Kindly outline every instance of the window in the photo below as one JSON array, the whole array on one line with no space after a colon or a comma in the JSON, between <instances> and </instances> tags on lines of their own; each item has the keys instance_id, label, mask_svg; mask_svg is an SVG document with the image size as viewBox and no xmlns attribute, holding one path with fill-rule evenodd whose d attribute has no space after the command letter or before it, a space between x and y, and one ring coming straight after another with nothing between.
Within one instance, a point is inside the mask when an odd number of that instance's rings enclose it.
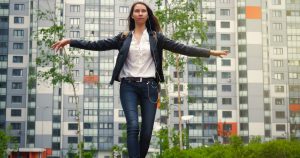
<instances>
[{"instance_id":1,"label":"window","mask_svg":"<svg viewBox=\"0 0 300 158\"><path fill-rule=\"evenodd\" d=\"M174 92L178 91L178 85L176 84L174 84ZM183 91L183 85L180 85L180 91Z\"/></svg>"},{"instance_id":2,"label":"window","mask_svg":"<svg viewBox=\"0 0 300 158\"><path fill-rule=\"evenodd\" d=\"M273 50L273 54L278 55L282 55L283 53L283 48L274 48Z\"/></svg>"},{"instance_id":3,"label":"window","mask_svg":"<svg viewBox=\"0 0 300 158\"><path fill-rule=\"evenodd\" d=\"M246 32L238 32L238 39L246 39Z\"/></svg>"},{"instance_id":4,"label":"window","mask_svg":"<svg viewBox=\"0 0 300 158\"><path fill-rule=\"evenodd\" d=\"M71 103L76 103L76 100L78 102L79 101L79 97L77 96L78 97L73 96L69 96L68 98L68 102Z\"/></svg>"},{"instance_id":5,"label":"window","mask_svg":"<svg viewBox=\"0 0 300 158\"><path fill-rule=\"evenodd\" d=\"M6 100L6 95L0 95L0 101L1 101L5 102Z\"/></svg>"},{"instance_id":6,"label":"window","mask_svg":"<svg viewBox=\"0 0 300 158\"><path fill-rule=\"evenodd\" d=\"M246 25L246 20L238 20L238 26L241 27L245 27Z\"/></svg>"},{"instance_id":7,"label":"window","mask_svg":"<svg viewBox=\"0 0 300 158\"><path fill-rule=\"evenodd\" d=\"M222 85L222 91L225 92L231 92L231 85Z\"/></svg>"},{"instance_id":8,"label":"window","mask_svg":"<svg viewBox=\"0 0 300 158\"><path fill-rule=\"evenodd\" d=\"M78 140L78 138L76 137L68 137L68 143L71 144L72 143L77 144Z\"/></svg>"},{"instance_id":9,"label":"window","mask_svg":"<svg viewBox=\"0 0 300 158\"><path fill-rule=\"evenodd\" d=\"M16 117L20 117L21 115L21 109L12 109L11 112L11 116Z\"/></svg>"},{"instance_id":10,"label":"window","mask_svg":"<svg viewBox=\"0 0 300 158\"><path fill-rule=\"evenodd\" d=\"M69 117L76 116L76 110L68 110L68 115Z\"/></svg>"},{"instance_id":11,"label":"window","mask_svg":"<svg viewBox=\"0 0 300 158\"><path fill-rule=\"evenodd\" d=\"M238 63L240 65L247 65L247 58L239 58Z\"/></svg>"},{"instance_id":12,"label":"window","mask_svg":"<svg viewBox=\"0 0 300 158\"><path fill-rule=\"evenodd\" d=\"M232 125L230 124L223 124L223 130L226 131L231 131L232 127Z\"/></svg>"},{"instance_id":13,"label":"window","mask_svg":"<svg viewBox=\"0 0 300 158\"><path fill-rule=\"evenodd\" d=\"M70 12L80 12L80 5L70 5Z\"/></svg>"},{"instance_id":14,"label":"window","mask_svg":"<svg viewBox=\"0 0 300 158\"><path fill-rule=\"evenodd\" d=\"M280 92L280 93L284 92L284 86L275 86L275 92Z\"/></svg>"},{"instance_id":15,"label":"window","mask_svg":"<svg viewBox=\"0 0 300 158\"><path fill-rule=\"evenodd\" d=\"M220 3L230 3L230 0L220 0Z\"/></svg>"},{"instance_id":16,"label":"window","mask_svg":"<svg viewBox=\"0 0 300 158\"><path fill-rule=\"evenodd\" d=\"M73 25L77 26L80 25L80 18L70 18L70 24Z\"/></svg>"},{"instance_id":17,"label":"window","mask_svg":"<svg viewBox=\"0 0 300 158\"><path fill-rule=\"evenodd\" d=\"M229 41L230 39L230 34L221 34L221 40L225 41Z\"/></svg>"},{"instance_id":18,"label":"window","mask_svg":"<svg viewBox=\"0 0 300 158\"><path fill-rule=\"evenodd\" d=\"M179 112L178 111L174 111L174 117L179 117ZM185 115L184 114L183 110L182 112L181 110L181 116Z\"/></svg>"},{"instance_id":19,"label":"window","mask_svg":"<svg viewBox=\"0 0 300 158\"><path fill-rule=\"evenodd\" d=\"M220 15L223 16L230 16L230 9L220 9Z\"/></svg>"},{"instance_id":20,"label":"window","mask_svg":"<svg viewBox=\"0 0 300 158\"><path fill-rule=\"evenodd\" d=\"M240 110L240 117L248 117L248 110Z\"/></svg>"},{"instance_id":21,"label":"window","mask_svg":"<svg viewBox=\"0 0 300 158\"><path fill-rule=\"evenodd\" d=\"M247 71L239 71L239 77L242 78L246 78L247 76Z\"/></svg>"},{"instance_id":22,"label":"window","mask_svg":"<svg viewBox=\"0 0 300 158\"><path fill-rule=\"evenodd\" d=\"M69 34L70 38L79 38L80 36L80 31L70 31L70 36Z\"/></svg>"},{"instance_id":23,"label":"window","mask_svg":"<svg viewBox=\"0 0 300 158\"><path fill-rule=\"evenodd\" d=\"M21 137L19 136L12 136L11 140L13 140L13 143L18 143L19 145L21 141Z\"/></svg>"},{"instance_id":24,"label":"window","mask_svg":"<svg viewBox=\"0 0 300 158\"><path fill-rule=\"evenodd\" d=\"M6 88L7 83L5 82L0 82L0 88Z\"/></svg>"},{"instance_id":25,"label":"window","mask_svg":"<svg viewBox=\"0 0 300 158\"><path fill-rule=\"evenodd\" d=\"M55 142L52 142L52 150L60 150L60 143L58 142L59 143Z\"/></svg>"},{"instance_id":26,"label":"window","mask_svg":"<svg viewBox=\"0 0 300 158\"><path fill-rule=\"evenodd\" d=\"M273 29L278 30L282 30L282 23L273 23Z\"/></svg>"},{"instance_id":27,"label":"window","mask_svg":"<svg viewBox=\"0 0 300 158\"><path fill-rule=\"evenodd\" d=\"M281 5L281 0L272 0L272 4L275 5Z\"/></svg>"},{"instance_id":28,"label":"window","mask_svg":"<svg viewBox=\"0 0 300 158\"><path fill-rule=\"evenodd\" d=\"M227 50L230 54L231 50L231 47L221 47L221 50Z\"/></svg>"},{"instance_id":29,"label":"window","mask_svg":"<svg viewBox=\"0 0 300 158\"><path fill-rule=\"evenodd\" d=\"M285 125L283 124L277 124L276 127L276 131L285 131Z\"/></svg>"},{"instance_id":30,"label":"window","mask_svg":"<svg viewBox=\"0 0 300 158\"><path fill-rule=\"evenodd\" d=\"M225 118L232 118L232 112L230 111L223 111L222 113L222 117Z\"/></svg>"},{"instance_id":31,"label":"window","mask_svg":"<svg viewBox=\"0 0 300 158\"><path fill-rule=\"evenodd\" d=\"M23 56L13 56L13 63L23 63Z\"/></svg>"},{"instance_id":32,"label":"window","mask_svg":"<svg viewBox=\"0 0 300 158\"><path fill-rule=\"evenodd\" d=\"M284 98L275 98L275 105L284 105Z\"/></svg>"},{"instance_id":33,"label":"window","mask_svg":"<svg viewBox=\"0 0 300 158\"><path fill-rule=\"evenodd\" d=\"M76 123L69 123L68 126L68 130L77 130L78 128L78 124Z\"/></svg>"},{"instance_id":34,"label":"window","mask_svg":"<svg viewBox=\"0 0 300 158\"><path fill-rule=\"evenodd\" d=\"M14 4L14 10L22 11L25 10L25 5L23 4Z\"/></svg>"},{"instance_id":35,"label":"window","mask_svg":"<svg viewBox=\"0 0 300 158\"><path fill-rule=\"evenodd\" d=\"M0 42L0 48L7 48L8 47L7 42Z\"/></svg>"},{"instance_id":36,"label":"window","mask_svg":"<svg viewBox=\"0 0 300 158\"><path fill-rule=\"evenodd\" d=\"M22 89L22 82L12 82L12 89Z\"/></svg>"},{"instance_id":37,"label":"window","mask_svg":"<svg viewBox=\"0 0 300 158\"><path fill-rule=\"evenodd\" d=\"M14 17L14 23L17 24L24 24L24 17Z\"/></svg>"},{"instance_id":38,"label":"window","mask_svg":"<svg viewBox=\"0 0 300 158\"><path fill-rule=\"evenodd\" d=\"M227 79L231 78L231 73L229 72L222 72L221 75L222 79Z\"/></svg>"},{"instance_id":39,"label":"window","mask_svg":"<svg viewBox=\"0 0 300 158\"><path fill-rule=\"evenodd\" d=\"M7 69L3 68L0 68L0 75L7 75Z\"/></svg>"},{"instance_id":40,"label":"window","mask_svg":"<svg viewBox=\"0 0 300 158\"><path fill-rule=\"evenodd\" d=\"M275 73L274 75L274 79L280 80L284 80L284 73Z\"/></svg>"},{"instance_id":41,"label":"window","mask_svg":"<svg viewBox=\"0 0 300 158\"><path fill-rule=\"evenodd\" d=\"M73 59L72 63L75 64L79 64L79 57L73 57Z\"/></svg>"},{"instance_id":42,"label":"window","mask_svg":"<svg viewBox=\"0 0 300 158\"><path fill-rule=\"evenodd\" d=\"M280 10L273 10L272 12L272 16L275 17L282 17L282 11Z\"/></svg>"},{"instance_id":43,"label":"window","mask_svg":"<svg viewBox=\"0 0 300 158\"><path fill-rule=\"evenodd\" d=\"M13 96L11 97L12 103L22 103L22 96Z\"/></svg>"},{"instance_id":44,"label":"window","mask_svg":"<svg viewBox=\"0 0 300 158\"><path fill-rule=\"evenodd\" d=\"M18 37L24 37L24 30L19 29L15 29L14 31L13 29L13 36Z\"/></svg>"},{"instance_id":45,"label":"window","mask_svg":"<svg viewBox=\"0 0 300 158\"><path fill-rule=\"evenodd\" d=\"M21 128L21 123L12 123L10 124L12 129L13 130L20 130Z\"/></svg>"},{"instance_id":46,"label":"window","mask_svg":"<svg viewBox=\"0 0 300 158\"><path fill-rule=\"evenodd\" d=\"M122 26L127 26L128 22L127 19L119 19L119 25Z\"/></svg>"},{"instance_id":47,"label":"window","mask_svg":"<svg viewBox=\"0 0 300 158\"><path fill-rule=\"evenodd\" d=\"M300 66L300 61L298 60L288 60L288 65L291 66Z\"/></svg>"},{"instance_id":48,"label":"window","mask_svg":"<svg viewBox=\"0 0 300 158\"><path fill-rule=\"evenodd\" d=\"M174 78L177 78L177 72L175 70L173 73ZM179 72L179 77L182 78L183 78L183 72Z\"/></svg>"},{"instance_id":49,"label":"window","mask_svg":"<svg viewBox=\"0 0 300 158\"><path fill-rule=\"evenodd\" d=\"M13 69L12 72L12 76L23 76L23 69Z\"/></svg>"},{"instance_id":50,"label":"window","mask_svg":"<svg viewBox=\"0 0 300 158\"><path fill-rule=\"evenodd\" d=\"M222 66L231 66L231 62L230 59L222 59Z\"/></svg>"},{"instance_id":51,"label":"window","mask_svg":"<svg viewBox=\"0 0 300 158\"><path fill-rule=\"evenodd\" d=\"M298 73L289 73L289 79L297 79L298 77L299 76L300 76Z\"/></svg>"},{"instance_id":52,"label":"window","mask_svg":"<svg viewBox=\"0 0 300 158\"><path fill-rule=\"evenodd\" d=\"M294 16L299 17L300 15L300 11L296 10L288 10L286 13L287 16Z\"/></svg>"},{"instance_id":53,"label":"window","mask_svg":"<svg viewBox=\"0 0 300 158\"><path fill-rule=\"evenodd\" d=\"M179 102L178 101L178 97L173 98L174 100L174 104L178 104ZM183 99L184 98L180 97L180 104L183 104Z\"/></svg>"},{"instance_id":54,"label":"window","mask_svg":"<svg viewBox=\"0 0 300 158\"><path fill-rule=\"evenodd\" d=\"M246 123L240 123L240 129L241 131L248 130L248 124Z\"/></svg>"},{"instance_id":55,"label":"window","mask_svg":"<svg viewBox=\"0 0 300 158\"><path fill-rule=\"evenodd\" d=\"M84 136L84 142L93 142L93 137L91 136Z\"/></svg>"},{"instance_id":56,"label":"window","mask_svg":"<svg viewBox=\"0 0 300 158\"><path fill-rule=\"evenodd\" d=\"M273 35L273 41L276 42L282 42L282 35Z\"/></svg>"},{"instance_id":57,"label":"window","mask_svg":"<svg viewBox=\"0 0 300 158\"><path fill-rule=\"evenodd\" d=\"M79 70L72 70L72 74L74 77L78 77L79 75Z\"/></svg>"},{"instance_id":58,"label":"window","mask_svg":"<svg viewBox=\"0 0 300 158\"><path fill-rule=\"evenodd\" d=\"M24 48L24 44L22 43L13 43L13 49L23 49Z\"/></svg>"},{"instance_id":59,"label":"window","mask_svg":"<svg viewBox=\"0 0 300 158\"><path fill-rule=\"evenodd\" d=\"M222 104L225 105L231 105L232 103L232 99L230 98L222 98Z\"/></svg>"},{"instance_id":60,"label":"window","mask_svg":"<svg viewBox=\"0 0 300 158\"><path fill-rule=\"evenodd\" d=\"M125 117L124 111L123 110L119 110L119 117Z\"/></svg>"},{"instance_id":61,"label":"window","mask_svg":"<svg viewBox=\"0 0 300 158\"><path fill-rule=\"evenodd\" d=\"M9 9L9 4L7 3L0 3L0 9Z\"/></svg>"},{"instance_id":62,"label":"window","mask_svg":"<svg viewBox=\"0 0 300 158\"><path fill-rule=\"evenodd\" d=\"M112 129L113 128L113 124L111 123L99 123L99 128L102 129Z\"/></svg>"},{"instance_id":63,"label":"window","mask_svg":"<svg viewBox=\"0 0 300 158\"><path fill-rule=\"evenodd\" d=\"M283 67L283 60L274 60L274 66L277 67Z\"/></svg>"},{"instance_id":64,"label":"window","mask_svg":"<svg viewBox=\"0 0 300 158\"><path fill-rule=\"evenodd\" d=\"M128 13L129 9L129 7L127 6L120 6L119 8L119 12L122 13Z\"/></svg>"},{"instance_id":65,"label":"window","mask_svg":"<svg viewBox=\"0 0 300 158\"><path fill-rule=\"evenodd\" d=\"M285 112L283 111L276 111L275 114L275 116L277 119L281 119L285 118Z\"/></svg>"},{"instance_id":66,"label":"window","mask_svg":"<svg viewBox=\"0 0 300 158\"><path fill-rule=\"evenodd\" d=\"M221 28L230 28L230 22L221 22Z\"/></svg>"}]
</instances>

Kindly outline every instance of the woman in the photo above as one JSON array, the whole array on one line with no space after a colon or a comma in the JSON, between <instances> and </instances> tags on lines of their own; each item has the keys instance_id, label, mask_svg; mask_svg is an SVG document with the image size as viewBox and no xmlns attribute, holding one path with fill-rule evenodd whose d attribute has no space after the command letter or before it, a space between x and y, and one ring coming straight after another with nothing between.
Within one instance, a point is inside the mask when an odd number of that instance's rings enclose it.
<instances>
[{"instance_id":1,"label":"woman","mask_svg":"<svg viewBox=\"0 0 300 158\"><path fill-rule=\"evenodd\" d=\"M210 55L218 57L226 56L228 52L224 51L217 51L187 46L176 42L169 39L160 33L161 29L157 19L153 14L153 11L144 2L137 2L132 5L128 19L129 29L128 34L121 33L113 38L91 42L91 41L76 40L64 39L55 43L52 47L56 51L68 44L73 47L89 50L103 51L108 50L115 49L119 50L116 63L110 84L113 84L114 80L121 82L120 89L120 97L122 106L125 114L127 126L127 144L129 156L131 158L144 158L148 151L152 133L156 110L156 104L158 97L158 83L164 81L162 66L162 49L166 49L170 51L190 56L201 57L209 57ZM137 110L138 101L141 105L141 114L142 118L141 129L139 132L138 115L138 108Z\"/></svg>"}]
</instances>

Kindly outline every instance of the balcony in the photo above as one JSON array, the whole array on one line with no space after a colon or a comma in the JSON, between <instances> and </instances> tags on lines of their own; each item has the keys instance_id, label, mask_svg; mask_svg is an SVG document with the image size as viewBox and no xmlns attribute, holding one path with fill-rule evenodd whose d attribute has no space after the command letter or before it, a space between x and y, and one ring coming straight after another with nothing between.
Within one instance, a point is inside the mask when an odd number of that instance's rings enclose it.
<instances>
[{"instance_id":1,"label":"balcony","mask_svg":"<svg viewBox=\"0 0 300 158\"><path fill-rule=\"evenodd\" d=\"M34 102L29 102L28 105L29 108L35 108L36 107L36 103Z\"/></svg>"},{"instance_id":2,"label":"balcony","mask_svg":"<svg viewBox=\"0 0 300 158\"><path fill-rule=\"evenodd\" d=\"M247 56L246 52L239 52L238 55L239 58L247 57Z\"/></svg>"},{"instance_id":3,"label":"balcony","mask_svg":"<svg viewBox=\"0 0 300 158\"><path fill-rule=\"evenodd\" d=\"M204 103L204 108L203 106L204 110L217 110L217 104L215 103ZM195 104L189 104L189 109L192 110L202 110L202 103L197 103L199 104L193 103Z\"/></svg>"},{"instance_id":4,"label":"balcony","mask_svg":"<svg viewBox=\"0 0 300 158\"><path fill-rule=\"evenodd\" d=\"M0 64L0 68L7 68L7 61L1 61Z\"/></svg>"},{"instance_id":5,"label":"balcony","mask_svg":"<svg viewBox=\"0 0 300 158\"><path fill-rule=\"evenodd\" d=\"M6 93L6 88L0 88L0 94L5 95Z\"/></svg>"},{"instance_id":6,"label":"balcony","mask_svg":"<svg viewBox=\"0 0 300 158\"><path fill-rule=\"evenodd\" d=\"M240 65L238 66L239 70L247 70L247 65Z\"/></svg>"},{"instance_id":7,"label":"balcony","mask_svg":"<svg viewBox=\"0 0 300 158\"><path fill-rule=\"evenodd\" d=\"M240 122L243 123L247 123L248 121L248 117L240 117Z\"/></svg>"},{"instance_id":8,"label":"balcony","mask_svg":"<svg viewBox=\"0 0 300 158\"><path fill-rule=\"evenodd\" d=\"M249 131L245 130L242 131L242 129L239 134L241 136L248 136Z\"/></svg>"},{"instance_id":9,"label":"balcony","mask_svg":"<svg viewBox=\"0 0 300 158\"><path fill-rule=\"evenodd\" d=\"M0 104L0 109L5 109L6 105L6 102L5 101L1 101Z\"/></svg>"},{"instance_id":10,"label":"balcony","mask_svg":"<svg viewBox=\"0 0 300 158\"><path fill-rule=\"evenodd\" d=\"M239 94L239 96L248 96L248 92L246 91L240 91Z\"/></svg>"},{"instance_id":11,"label":"balcony","mask_svg":"<svg viewBox=\"0 0 300 158\"><path fill-rule=\"evenodd\" d=\"M248 109L248 105L246 104L240 104L240 108L241 110Z\"/></svg>"},{"instance_id":12,"label":"balcony","mask_svg":"<svg viewBox=\"0 0 300 158\"><path fill-rule=\"evenodd\" d=\"M215 78L204 78L203 80L204 84L216 84L217 83L217 79Z\"/></svg>"},{"instance_id":13,"label":"balcony","mask_svg":"<svg viewBox=\"0 0 300 158\"><path fill-rule=\"evenodd\" d=\"M28 116L28 121L34 122L35 120L35 116Z\"/></svg>"},{"instance_id":14,"label":"balcony","mask_svg":"<svg viewBox=\"0 0 300 158\"><path fill-rule=\"evenodd\" d=\"M5 82L6 82L7 78L7 75L0 75L0 81Z\"/></svg>"}]
</instances>

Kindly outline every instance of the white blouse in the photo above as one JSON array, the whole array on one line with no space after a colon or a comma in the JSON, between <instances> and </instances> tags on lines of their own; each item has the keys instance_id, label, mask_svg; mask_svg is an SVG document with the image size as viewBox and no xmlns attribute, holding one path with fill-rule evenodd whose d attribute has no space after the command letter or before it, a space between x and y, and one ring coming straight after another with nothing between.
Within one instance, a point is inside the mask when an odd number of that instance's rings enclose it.
<instances>
[{"instance_id":1,"label":"white blouse","mask_svg":"<svg viewBox=\"0 0 300 158\"><path fill-rule=\"evenodd\" d=\"M132 33L133 35L128 54L127 58L122 69L120 73L119 79L126 77L146 77L144 78L151 77L155 77L155 65L153 59L151 55L149 37L149 33L148 35L147 29L145 29L140 40L139 44L138 41L134 36L134 32Z\"/></svg>"}]
</instances>

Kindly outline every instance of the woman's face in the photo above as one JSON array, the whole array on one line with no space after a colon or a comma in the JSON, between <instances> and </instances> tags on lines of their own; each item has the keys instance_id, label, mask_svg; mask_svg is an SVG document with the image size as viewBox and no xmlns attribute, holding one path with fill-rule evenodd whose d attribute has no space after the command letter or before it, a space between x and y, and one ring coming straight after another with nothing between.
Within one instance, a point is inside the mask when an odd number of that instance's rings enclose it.
<instances>
[{"instance_id":1,"label":"woman's face","mask_svg":"<svg viewBox=\"0 0 300 158\"><path fill-rule=\"evenodd\" d=\"M139 25L141 24L145 24L148 18L148 14L146 6L145 6L141 4L136 4L134 7L132 15L133 20L134 18L135 23Z\"/></svg>"}]
</instances>

